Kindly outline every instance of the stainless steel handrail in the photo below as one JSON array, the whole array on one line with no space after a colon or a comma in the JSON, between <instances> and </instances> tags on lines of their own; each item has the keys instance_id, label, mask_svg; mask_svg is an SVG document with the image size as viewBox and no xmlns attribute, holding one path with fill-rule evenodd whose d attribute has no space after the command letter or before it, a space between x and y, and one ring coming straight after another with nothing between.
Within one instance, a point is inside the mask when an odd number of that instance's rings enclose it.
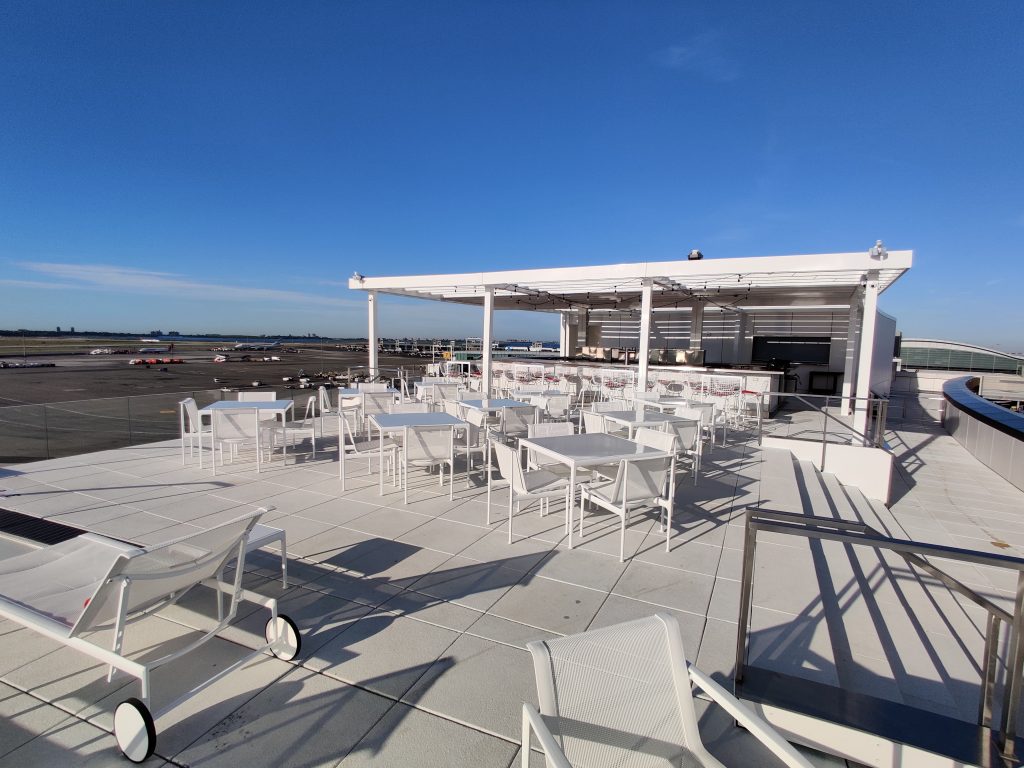
<instances>
[{"instance_id":1,"label":"stainless steel handrail","mask_svg":"<svg viewBox=\"0 0 1024 768\"><path fill-rule=\"evenodd\" d=\"M741 589L736 650L735 683L742 682L747 656L747 647L751 615L756 538L759 531L791 535L891 551L899 555L910 565L923 571L988 612L983 657L981 661L982 683L979 697L978 724L991 729L998 656L999 635L1002 621L1010 627L1006 671L1008 677L1004 687L1001 723L996 735L1004 755L1013 759L1017 718L1024 674L1024 558L895 538L886 535L867 524L812 517L801 514L762 509L748 509L746 513ZM1012 614L924 559L928 556L1017 571L1017 589Z\"/></svg>"},{"instance_id":2,"label":"stainless steel handrail","mask_svg":"<svg viewBox=\"0 0 1024 768\"><path fill-rule=\"evenodd\" d=\"M822 448L819 469L824 470L827 446L828 424L831 421L839 425L843 431L860 439L865 446L884 447L884 438L888 407L887 398L871 397L846 397L835 395L817 395L806 393L798 393L766 391L761 394L761 407L763 411L765 399L774 396L795 398L813 410L821 412L823 417L821 438ZM867 423L874 425L873 437L861 432L829 412L832 401L837 399L843 401L864 401L871 412ZM763 425L759 419L758 428L758 445L762 445ZM811 402L809 398L823 398L825 402L823 407Z\"/></svg>"}]
</instances>

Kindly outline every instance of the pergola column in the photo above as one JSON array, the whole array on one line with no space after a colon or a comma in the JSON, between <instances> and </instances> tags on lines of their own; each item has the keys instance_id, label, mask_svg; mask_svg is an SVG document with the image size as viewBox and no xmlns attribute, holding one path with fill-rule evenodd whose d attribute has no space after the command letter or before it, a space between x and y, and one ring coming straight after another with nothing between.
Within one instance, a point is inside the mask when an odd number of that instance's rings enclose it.
<instances>
[{"instance_id":1,"label":"pergola column","mask_svg":"<svg viewBox=\"0 0 1024 768\"><path fill-rule=\"evenodd\" d=\"M377 293L374 289L368 292L368 338L369 368L371 377L376 377L378 369L378 352Z\"/></svg>"},{"instance_id":2,"label":"pergola column","mask_svg":"<svg viewBox=\"0 0 1024 768\"><path fill-rule=\"evenodd\" d=\"M702 332L704 309L704 304L698 301L692 308L691 313L690 344L690 350L698 350L702 348Z\"/></svg>"},{"instance_id":3,"label":"pergola column","mask_svg":"<svg viewBox=\"0 0 1024 768\"><path fill-rule=\"evenodd\" d=\"M749 326L749 313L745 311L741 310L737 312L737 327L734 339L733 350L733 364L745 364L750 361L742 359L745 341Z\"/></svg>"},{"instance_id":4,"label":"pergola column","mask_svg":"<svg viewBox=\"0 0 1024 768\"><path fill-rule=\"evenodd\" d=\"M866 434L869 409L869 404L866 399L871 396L871 373L873 358L877 312L877 304L878 290L877 273L869 277L863 288L863 298L856 381L856 395L858 399L855 404L853 422L854 429L862 434Z\"/></svg>"},{"instance_id":5,"label":"pergola column","mask_svg":"<svg viewBox=\"0 0 1024 768\"><path fill-rule=\"evenodd\" d=\"M486 399L491 396L492 367L493 312L494 298L494 290L492 286L485 289L483 307L484 311L482 341L482 397Z\"/></svg>"},{"instance_id":6,"label":"pergola column","mask_svg":"<svg viewBox=\"0 0 1024 768\"><path fill-rule=\"evenodd\" d=\"M849 313L848 330L844 360L844 367L842 389L842 412L848 415L852 415L854 403L851 399L854 395L856 383L856 367L858 356L858 347L859 331L861 319L860 314L860 297L858 296L851 304Z\"/></svg>"},{"instance_id":7,"label":"pergola column","mask_svg":"<svg viewBox=\"0 0 1024 768\"><path fill-rule=\"evenodd\" d=\"M650 334L653 297L653 282L645 279L642 286L641 301L641 312L639 338L638 380L636 386L637 391L642 393L646 391L648 375Z\"/></svg>"}]
</instances>

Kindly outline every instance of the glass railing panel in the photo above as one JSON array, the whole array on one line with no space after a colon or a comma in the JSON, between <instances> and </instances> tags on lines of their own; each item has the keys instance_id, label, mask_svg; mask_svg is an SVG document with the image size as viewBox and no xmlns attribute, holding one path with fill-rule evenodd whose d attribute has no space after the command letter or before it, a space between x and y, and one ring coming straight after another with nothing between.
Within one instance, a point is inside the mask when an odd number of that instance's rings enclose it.
<instances>
[{"instance_id":1,"label":"glass railing panel","mask_svg":"<svg viewBox=\"0 0 1024 768\"><path fill-rule=\"evenodd\" d=\"M49 457L49 451L47 443L46 416L44 405L26 405L24 406L11 406L0 408L0 464L43 460Z\"/></svg>"}]
</instances>

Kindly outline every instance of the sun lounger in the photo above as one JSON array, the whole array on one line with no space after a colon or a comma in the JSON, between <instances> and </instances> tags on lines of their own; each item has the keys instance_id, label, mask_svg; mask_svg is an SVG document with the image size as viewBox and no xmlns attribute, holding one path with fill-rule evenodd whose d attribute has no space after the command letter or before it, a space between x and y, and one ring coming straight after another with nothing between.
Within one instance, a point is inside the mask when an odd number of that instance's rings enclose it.
<instances>
[{"instance_id":1,"label":"sun lounger","mask_svg":"<svg viewBox=\"0 0 1024 768\"><path fill-rule=\"evenodd\" d=\"M263 510L259 510L207 530L155 546L139 548L93 534L85 534L74 539L0 562L0 615L109 665L111 679L117 669L139 679L142 699L130 698L118 704L114 714L114 734L121 751L133 762L142 762L154 752L156 740L155 720L186 701L231 672L269 652L286 661L298 655L301 640L295 622L277 612L277 601L241 588L248 537ZM271 611L265 633L267 643L151 714L150 676L152 671L193 651L216 636L234 620L241 601L255 602ZM217 589L218 619L215 627L184 647L153 661L137 662L122 654L126 626L177 602L198 583ZM84 636L109 627L113 629L113 648L101 647ZM237 559L232 583L223 582L224 566ZM223 595L231 597L227 612L223 611Z\"/></svg>"}]
</instances>

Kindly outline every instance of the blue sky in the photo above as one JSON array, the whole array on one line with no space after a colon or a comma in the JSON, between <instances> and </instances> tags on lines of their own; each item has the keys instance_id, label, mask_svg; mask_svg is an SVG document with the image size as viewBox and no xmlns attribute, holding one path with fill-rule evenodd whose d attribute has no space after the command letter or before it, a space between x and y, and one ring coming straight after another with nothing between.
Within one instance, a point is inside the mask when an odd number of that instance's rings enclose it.
<instances>
[{"instance_id":1,"label":"blue sky","mask_svg":"<svg viewBox=\"0 0 1024 768\"><path fill-rule=\"evenodd\" d=\"M1024 5L1018 2L347 2L7 2L0 14L0 327L206 331L365 335L365 299L344 286L354 270L370 275L676 259L698 246L708 258L865 250L881 237L890 249L915 249L915 267L880 300L909 336L947 337L1024 351L1024 260ZM381 318L386 334L480 335L479 310L383 300ZM549 315L497 313L498 336L557 338L557 322Z\"/></svg>"}]
</instances>

